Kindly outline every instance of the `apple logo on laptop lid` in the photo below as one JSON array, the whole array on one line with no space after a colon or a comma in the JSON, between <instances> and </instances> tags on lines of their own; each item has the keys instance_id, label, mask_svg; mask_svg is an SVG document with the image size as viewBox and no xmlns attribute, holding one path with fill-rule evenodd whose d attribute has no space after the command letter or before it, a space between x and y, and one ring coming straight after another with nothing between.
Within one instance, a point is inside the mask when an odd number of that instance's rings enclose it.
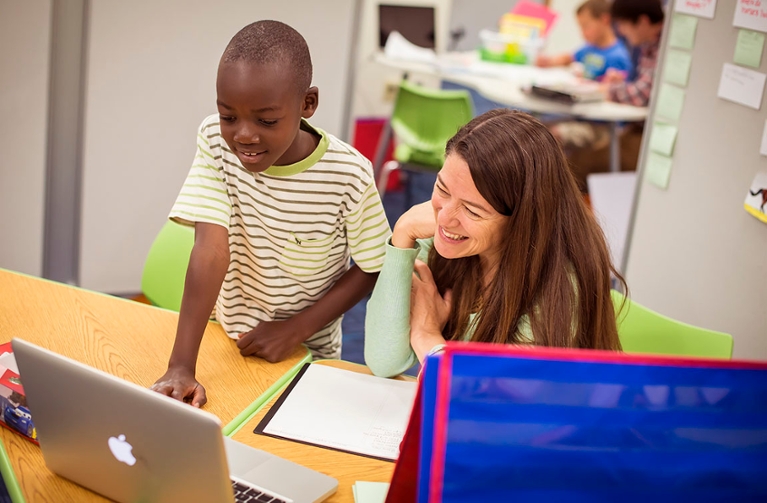
<instances>
[{"instance_id":1,"label":"apple logo on laptop lid","mask_svg":"<svg viewBox=\"0 0 767 503\"><path fill-rule=\"evenodd\" d=\"M120 435L117 437L110 437L108 440L109 449L117 460L126 464L129 466L133 466L136 462L136 458L132 453L133 446L126 441L125 435Z\"/></svg>"}]
</instances>

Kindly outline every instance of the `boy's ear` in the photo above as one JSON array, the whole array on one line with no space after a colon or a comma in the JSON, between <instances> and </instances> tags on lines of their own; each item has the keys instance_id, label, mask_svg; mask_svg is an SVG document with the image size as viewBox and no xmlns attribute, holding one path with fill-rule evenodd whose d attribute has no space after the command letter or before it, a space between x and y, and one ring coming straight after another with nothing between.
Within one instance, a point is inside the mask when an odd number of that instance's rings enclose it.
<instances>
[{"instance_id":1,"label":"boy's ear","mask_svg":"<svg viewBox=\"0 0 767 503\"><path fill-rule=\"evenodd\" d=\"M314 114L317 108L318 104L318 88L314 86L308 89L305 94L303 101L302 117L306 119L311 118Z\"/></svg>"}]
</instances>

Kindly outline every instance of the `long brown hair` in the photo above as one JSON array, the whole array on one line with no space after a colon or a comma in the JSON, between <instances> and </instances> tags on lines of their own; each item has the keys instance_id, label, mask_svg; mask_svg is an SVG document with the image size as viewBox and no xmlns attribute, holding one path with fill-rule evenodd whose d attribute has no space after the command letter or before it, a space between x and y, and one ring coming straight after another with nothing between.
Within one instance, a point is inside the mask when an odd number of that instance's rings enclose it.
<instances>
[{"instance_id":1,"label":"long brown hair","mask_svg":"<svg viewBox=\"0 0 767 503\"><path fill-rule=\"evenodd\" d=\"M461 128L447 144L446 155L457 155L468 164L472 178L479 192L496 211L509 217L499 238L502 242L501 258L497 273L485 289L478 255L450 260L442 258L433 247L429 256L429 265L440 292L453 290L453 306L443 334L447 340L460 340L469 327L469 315L478 311L472 341L502 343L526 343L518 330L521 317L528 314L535 345L620 350L614 311L610 293L610 272L625 286L625 282L612 265L602 231L584 201L558 142L541 122L526 113L497 108L479 116Z\"/></svg>"}]
</instances>

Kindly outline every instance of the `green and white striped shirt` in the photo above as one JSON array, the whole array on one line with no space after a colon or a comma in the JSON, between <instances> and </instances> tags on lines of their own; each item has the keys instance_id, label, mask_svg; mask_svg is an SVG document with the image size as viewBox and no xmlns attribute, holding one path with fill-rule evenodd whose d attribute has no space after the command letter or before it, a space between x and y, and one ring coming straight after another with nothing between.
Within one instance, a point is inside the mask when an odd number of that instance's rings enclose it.
<instances>
[{"instance_id":1,"label":"green and white striped shirt","mask_svg":"<svg viewBox=\"0 0 767 503\"><path fill-rule=\"evenodd\" d=\"M349 268L351 258L364 272L378 272L382 267L386 242L391 233L374 181L371 163L353 148L331 135L304 122L301 127L322 137L319 145L309 157L293 165L271 167L262 173L251 173L243 167L221 136L218 114L204 119L199 131L196 158L170 214L171 219L186 225L203 222L224 226L229 232L230 262L216 305L216 317L231 338L252 330L259 322L287 319L318 301ZM337 318L305 342L316 358L339 358L341 353L341 318Z\"/></svg>"}]
</instances>

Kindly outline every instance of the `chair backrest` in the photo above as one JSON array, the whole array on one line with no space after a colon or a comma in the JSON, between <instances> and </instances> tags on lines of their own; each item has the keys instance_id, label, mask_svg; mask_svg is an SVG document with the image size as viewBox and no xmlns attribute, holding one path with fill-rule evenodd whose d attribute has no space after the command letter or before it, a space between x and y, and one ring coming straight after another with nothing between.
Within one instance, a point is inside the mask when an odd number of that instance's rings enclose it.
<instances>
[{"instance_id":1,"label":"chair backrest","mask_svg":"<svg viewBox=\"0 0 767 503\"><path fill-rule=\"evenodd\" d=\"M622 294L613 290L612 295L617 317L618 331L623 350L628 353L643 353L730 359L732 356L733 340L730 334L701 328L677 321L657 313L635 302L625 298ZM621 310L624 299L626 303Z\"/></svg>"},{"instance_id":2,"label":"chair backrest","mask_svg":"<svg viewBox=\"0 0 767 503\"><path fill-rule=\"evenodd\" d=\"M141 284L142 291L149 301L154 305L179 312L184 288L185 277L194 240L194 228L176 223L172 221L167 221L153 242L144 265Z\"/></svg>"},{"instance_id":3,"label":"chair backrest","mask_svg":"<svg viewBox=\"0 0 767 503\"><path fill-rule=\"evenodd\" d=\"M472 119L473 113L470 94L464 90L444 90L427 88L402 80L391 119L391 126L399 141L416 151L444 156L445 144L460 128Z\"/></svg>"}]
</instances>

